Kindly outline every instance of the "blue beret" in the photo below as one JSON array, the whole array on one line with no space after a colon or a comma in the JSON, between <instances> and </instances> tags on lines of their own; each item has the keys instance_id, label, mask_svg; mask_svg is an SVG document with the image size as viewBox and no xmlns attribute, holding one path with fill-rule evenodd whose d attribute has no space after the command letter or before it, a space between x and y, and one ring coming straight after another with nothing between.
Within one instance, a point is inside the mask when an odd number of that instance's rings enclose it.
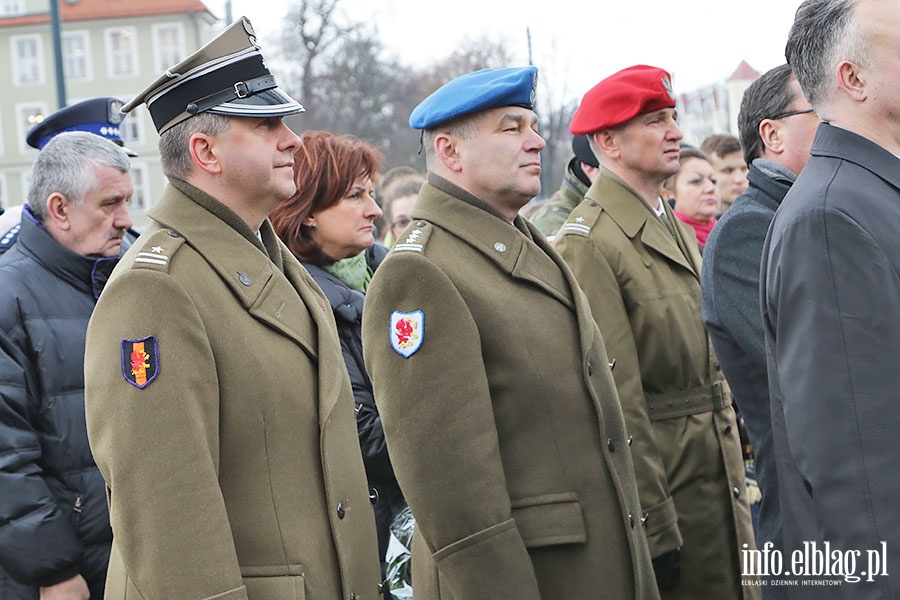
<instances>
[{"instance_id":1,"label":"blue beret","mask_svg":"<svg viewBox=\"0 0 900 600\"><path fill-rule=\"evenodd\" d=\"M61 133L72 131L82 131L92 133L108 139L121 146L131 156L138 156L134 152L124 147L120 134L119 126L125 115L120 111L124 103L116 98L102 97L87 100L67 106L50 115L28 132L26 139L28 145L37 149L42 149L52 138Z\"/></svg>"},{"instance_id":2,"label":"blue beret","mask_svg":"<svg viewBox=\"0 0 900 600\"><path fill-rule=\"evenodd\" d=\"M488 109L506 106L520 106L533 109L537 79L537 68L533 66L498 69L484 69L463 75L447 83L434 92L419 104L410 115L409 124L413 129L427 129L468 114Z\"/></svg>"}]
</instances>

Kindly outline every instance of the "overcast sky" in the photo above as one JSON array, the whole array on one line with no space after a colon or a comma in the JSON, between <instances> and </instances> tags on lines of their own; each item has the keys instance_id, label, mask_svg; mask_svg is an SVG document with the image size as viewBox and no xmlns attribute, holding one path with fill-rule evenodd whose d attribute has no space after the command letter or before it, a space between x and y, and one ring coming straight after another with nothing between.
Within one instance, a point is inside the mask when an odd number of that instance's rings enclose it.
<instances>
[{"instance_id":1,"label":"overcast sky","mask_svg":"<svg viewBox=\"0 0 900 600\"><path fill-rule=\"evenodd\" d=\"M543 79L562 95L578 98L598 81L622 68L636 64L649 64L672 71L675 92L682 93L727 79L744 59L760 73L784 62L784 46L799 0L574 0L521 0L517 3L488 0L458 0L439 2L428 0L341 0L338 6L353 20L373 22L387 48L406 64L420 67L448 55L464 40L484 36L503 42L516 54L516 65L528 64L527 32L530 28L533 63L539 67ZM256 28L264 53L267 47L273 47L290 3L298 0L231 0L232 16L247 16ZM223 19L225 0L204 0L215 15Z\"/></svg>"}]
</instances>

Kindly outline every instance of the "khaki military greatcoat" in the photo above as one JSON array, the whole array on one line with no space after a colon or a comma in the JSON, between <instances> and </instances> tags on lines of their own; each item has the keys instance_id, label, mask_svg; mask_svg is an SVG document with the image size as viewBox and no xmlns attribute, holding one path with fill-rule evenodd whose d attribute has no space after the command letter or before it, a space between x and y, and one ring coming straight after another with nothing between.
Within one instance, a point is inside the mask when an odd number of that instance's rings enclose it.
<instances>
[{"instance_id":1,"label":"khaki military greatcoat","mask_svg":"<svg viewBox=\"0 0 900 600\"><path fill-rule=\"evenodd\" d=\"M646 541L639 520L639 504L627 436L604 346L588 305L566 265L534 227L519 217L513 224L492 213L485 203L431 174L417 201L413 222L376 273L367 292L363 323L364 350L397 479L417 520L413 546L413 585L416 600L546 600L596 598L648 600L657 597Z\"/></svg>"},{"instance_id":2,"label":"khaki military greatcoat","mask_svg":"<svg viewBox=\"0 0 900 600\"><path fill-rule=\"evenodd\" d=\"M635 437L632 448L650 551L654 557L681 547L681 578L675 588L662 594L663 598L741 598L741 549L754 549L739 436L730 397L702 323L699 273L701 262L694 234L676 218L664 201L665 216L661 218L624 182L605 169L560 231L554 245L571 267L586 295L606 344L629 432ZM751 598L759 589L743 587Z\"/></svg>"},{"instance_id":3,"label":"khaki military greatcoat","mask_svg":"<svg viewBox=\"0 0 900 600\"><path fill-rule=\"evenodd\" d=\"M154 222L128 252L107 285L89 325L85 363L88 432L94 455L108 485L114 542L105 598L256 600L376 599L379 573L373 514L368 496L353 412L353 400L329 304L309 275L264 223L260 238L224 205L182 182L173 182L151 214Z\"/></svg>"}]
</instances>

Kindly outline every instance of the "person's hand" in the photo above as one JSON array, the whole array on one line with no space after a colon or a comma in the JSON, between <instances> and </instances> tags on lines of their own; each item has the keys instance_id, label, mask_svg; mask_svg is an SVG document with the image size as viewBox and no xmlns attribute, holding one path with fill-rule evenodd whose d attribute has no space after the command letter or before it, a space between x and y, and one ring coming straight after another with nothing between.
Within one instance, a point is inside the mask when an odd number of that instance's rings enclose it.
<instances>
[{"instance_id":1,"label":"person's hand","mask_svg":"<svg viewBox=\"0 0 900 600\"><path fill-rule=\"evenodd\" d=\"M651 559L657 583L659 590L666 590L672 588L677 582L680 577L680 547Z\"/></svg>"},{"instance_id":2,"label":"person's hand","mask_svg":"<svg viewBox=\"0 0 900 600\"><path fill-rule=\"evenodd\" d=\"M761 502L762 498L761 491L758 486L758 482L754 479L747 477L746 480L746 493L748 502L752 505Z\"/></svg>"},{"instance_id":3,"label":"person's hand","mask_svg":"<svg viewBox=\"0 0 900 600\"><path fill-rule=\"evenodd\" d=\"M40 600L90 600L90 593L86 582L80 574L76 576L54 585L40 588Z\"/></svg>"}]
</instances>

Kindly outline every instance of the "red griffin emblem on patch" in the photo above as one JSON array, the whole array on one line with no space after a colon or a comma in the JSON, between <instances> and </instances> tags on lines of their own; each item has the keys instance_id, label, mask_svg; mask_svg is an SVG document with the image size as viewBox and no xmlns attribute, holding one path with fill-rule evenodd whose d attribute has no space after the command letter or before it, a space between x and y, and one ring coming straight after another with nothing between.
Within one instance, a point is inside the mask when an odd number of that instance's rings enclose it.
<instances>
[{"instance_id":1,"label":"red griffin emblem on patch","mask_svg":"<svg viewBox=\"0 0 900 600\"><path fill-rule=\"evenodd\" d=\"M418 310L409 313L396 311L391 314L391 344L395 351L403 357L408 358L418 350L423 342L424 330L424 313Z\"/></svg>"},{"instance_id":2,"label":"red griffin emblem on patch","mask_svg":"<svg viewBox=\"0 0 900 600\"><path fill-rule=\"evenodd\" d=\"M122 340L122 369L123 375L127 382L141 389L146 387L157 377L159 369L158 342L155 337L151 336L140 340Z\"/></svg>"},{"instance_id":3,"label":"red griffin emblem on patch","mask_svg":"<svg viewBox=\"0 0 900 600\"><path fill-rule=\"evenodd\" d=\"M396 332L398 344L401 347L409 346L411 337L414 336L413 330L413 326L410 320L408 319L403 319L397 322L396 327Z\"/></svg>"}]
</instances>

